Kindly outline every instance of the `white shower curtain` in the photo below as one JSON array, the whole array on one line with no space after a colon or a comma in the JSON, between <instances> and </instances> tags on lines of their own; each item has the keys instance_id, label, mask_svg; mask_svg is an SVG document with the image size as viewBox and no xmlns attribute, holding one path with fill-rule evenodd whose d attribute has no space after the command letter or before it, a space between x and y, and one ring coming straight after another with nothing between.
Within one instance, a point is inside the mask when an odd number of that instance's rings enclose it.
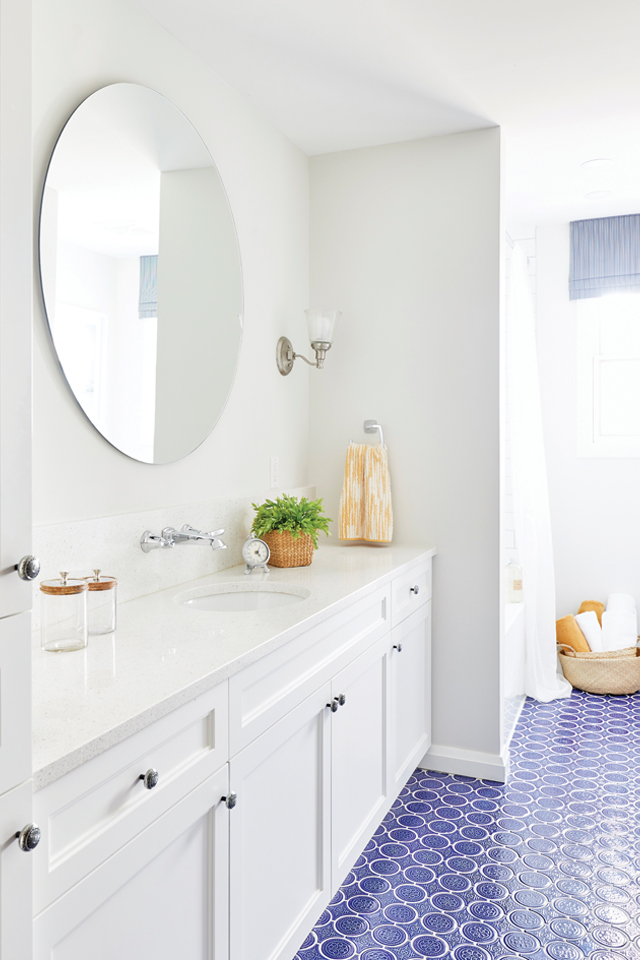
<instances>
[{"instance_id":1,"label":"white shower curtain","mask_svg":"<svg viewBox=\"0 0 640 960\"><path fill-rule=\"evenodd\" d=\"M513 495L517 546L523 571L526 640L525 693L536 700L546 702L571 695L571 687L562 675L558 665L555 642L555 591L553 557L546 468L543 437L534 312L530 291L526 255L516 243L511 259L507 311L506 359L507 379L507 394L513 486Z\"/></svg>"}]
</instances>

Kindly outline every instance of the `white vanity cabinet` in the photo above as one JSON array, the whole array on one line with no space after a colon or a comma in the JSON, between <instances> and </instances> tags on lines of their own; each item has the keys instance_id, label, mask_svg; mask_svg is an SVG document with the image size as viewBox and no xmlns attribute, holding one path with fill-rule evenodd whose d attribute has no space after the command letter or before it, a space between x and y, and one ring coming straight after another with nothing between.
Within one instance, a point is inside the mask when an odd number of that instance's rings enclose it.
<instances>
[{"instance_id":1,"label":"white vanity cabinet","mask_svg":"<svg viewBox=\"0 0 640 960\"><path fill-rule=\"evenodd\" d=\"M44 835L35 865L35 960L137 960L141 956L171 960L291 960L430 744L430 561L423 560L338 608L210 690L43 788L35 796L35 811ZM139 778L151 766L160 772L159 786L147 791Z\"/></svg>"},{"instance_id":2,"label":"white vanity cabinet","mask_svg":"<svg viewBox=\"0 0 640 960\"><path fill-rule=\"evenodd\" d=\"M228 812L221 798L227 792L227 770L226 766L201 784L39 915L34 921L34 959L42 960L139 960L148 956L159 960L224 960L227 956Z\"/></svg>"},{"instance_id":3,"label":"white vanity cabinet","mask_svg":"<svg viewBox=\"0 0 640 960\"><path fill-rule=\"evenodd\" d=\"M332 891L337 889L375 830L386 811L388 793L389 745L389 655L387 634L336 676L331 691L341 706L331 717L332 828Z\"/></svg>"},{"instance_id":4,"label":"white vanity cabinet","mask_svg":"<svg viewBox=\"0 0 640 960\"><path fill-rule=\"evenodd\" d=\"M235 960L266 960L277 957L292 957L331 896L330 832L331 828L331 712L325 705L330 702L331 686L326 683L230 760L230 784L238 796L237 805L230 813L230 954Z\"/></svg>"},{"instance_id":5,"label":"white vanity cabinet","mask_svg":"<svg viewBox=\"0 0 640 960\"><path fill-rule=\"evenodd\" d=\"M86 960L87 956L108 960L130 960L151 955L160 960L226 960L228 935L228 810L222 798L228 795L228 713L226 682L162 718L35 793L33 808L43 836L34 865L34 960ZM148 790L142 777L151 769L158 771L158 784Z\"/></svg>"},{"instance_id":6,"label":"white vanity cabinet","mask_svg":"<svg viewBox=\"0 0 640 960\"><path fill-rule=\"evenodd\" d=\"M390 788L394 796L398 794L413 771L423 758L431 744L431 697L424 694L431 691L431 603L429 599L391 631L390 670L390 696L392 704L390 730L391 783Z\"/></svg>"}]
</instances>

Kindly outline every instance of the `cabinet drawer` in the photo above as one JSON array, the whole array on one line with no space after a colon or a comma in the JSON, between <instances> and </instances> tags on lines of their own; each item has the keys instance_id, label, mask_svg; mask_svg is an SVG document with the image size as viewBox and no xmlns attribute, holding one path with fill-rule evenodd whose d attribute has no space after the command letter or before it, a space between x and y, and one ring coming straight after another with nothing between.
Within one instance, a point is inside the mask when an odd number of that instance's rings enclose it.
<instances>
[{"instance_id":1,"label":"cabinet drawer","mask_svg":"<svg viewBox=\"0 0 640 960\"><path fill-rule=\"evenodd\" d=\"M229 730L230 754L232 757L302 701L389 630L388 620L390 600L389 586L385 586L371 593L232 677L229 682Z\"/></svg>"},{"instance_id":2,"label":"cabinet drawer","mask_svg":"<svg viewBox=\"0 0 640 960\"><path fill-rule=\"evenodd\" d=\"M225 960L228 956L228 838L229 812L220 798L227 792L229 767L225 766L205 780L116 853L37 916L34 922L34 960L200 960Z\"/></svg>"},{"instance_id":3,"label":"cabinet drawer","mask_svg":"<svg viewBox=\"0 0 640 960\"><path fill-rule=\"evenodd\" d=\"M34 818L41 828L43 840L34 859L34 905L36 914L130 840L228 760L228 711L227 686L225 682L152 724L52 783L34 795ZM160 775L157 786L149 791L138 777L154 767Z\"/></svg>"},{"instance_id":4,"label":"cabinet drawer","mask_svg":"<svg viewBox=\"0 0 640 960\"><path fill-rule=\"evenodd\" d=\"M431 559L415 566L408 572L393 580L392 587L392 623L394 627L425 603L431 599Z\"/></svg>"}]
</instances>

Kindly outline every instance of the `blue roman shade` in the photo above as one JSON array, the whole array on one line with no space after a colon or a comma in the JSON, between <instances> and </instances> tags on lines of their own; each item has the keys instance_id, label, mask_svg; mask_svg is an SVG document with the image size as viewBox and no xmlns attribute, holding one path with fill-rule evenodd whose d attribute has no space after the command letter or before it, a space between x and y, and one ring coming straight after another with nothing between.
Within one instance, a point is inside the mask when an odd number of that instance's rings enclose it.
<instances>
[{"instance_id":1,"label":"blue roman shade","mask_svg":"<svg viewBox=\"0 0 640 960\"><path fill-rule=\"evenodd\" d=\"M157 316L157 295L158 273L158 255L140 257L139 315L140 319Z\"/></svg>"},{"instance_id":2,"label":"blue roman shade","mask_svg":"<svg viewBox=\"0 0 640 960\"><path fill-rule=\"evenodd\" d=\"M612 292L640 292L640 214L574 221L570 223L570 259L569 292L571 300L599 297Z\"/></svg>"}]
</instances>

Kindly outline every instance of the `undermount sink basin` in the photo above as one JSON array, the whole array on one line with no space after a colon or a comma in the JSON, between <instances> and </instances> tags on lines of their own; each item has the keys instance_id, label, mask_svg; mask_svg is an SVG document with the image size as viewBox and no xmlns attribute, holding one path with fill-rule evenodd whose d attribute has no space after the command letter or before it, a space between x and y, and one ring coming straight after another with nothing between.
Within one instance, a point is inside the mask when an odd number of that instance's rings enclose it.
<instances>
[{"instance_id":1,"label":"undermount sink basin","mask_svg":"<svg viewBox=\"0 0 640 960\"><path fill-rule=\"evenodd\" d=\"M260 611L288 605L304 600L311 594L309 590L280 583L250 582L229 582L222 584L211 584L193 588L177 595L175 602L188 608L214 612Z\"/></svg>"}]
</instances>

